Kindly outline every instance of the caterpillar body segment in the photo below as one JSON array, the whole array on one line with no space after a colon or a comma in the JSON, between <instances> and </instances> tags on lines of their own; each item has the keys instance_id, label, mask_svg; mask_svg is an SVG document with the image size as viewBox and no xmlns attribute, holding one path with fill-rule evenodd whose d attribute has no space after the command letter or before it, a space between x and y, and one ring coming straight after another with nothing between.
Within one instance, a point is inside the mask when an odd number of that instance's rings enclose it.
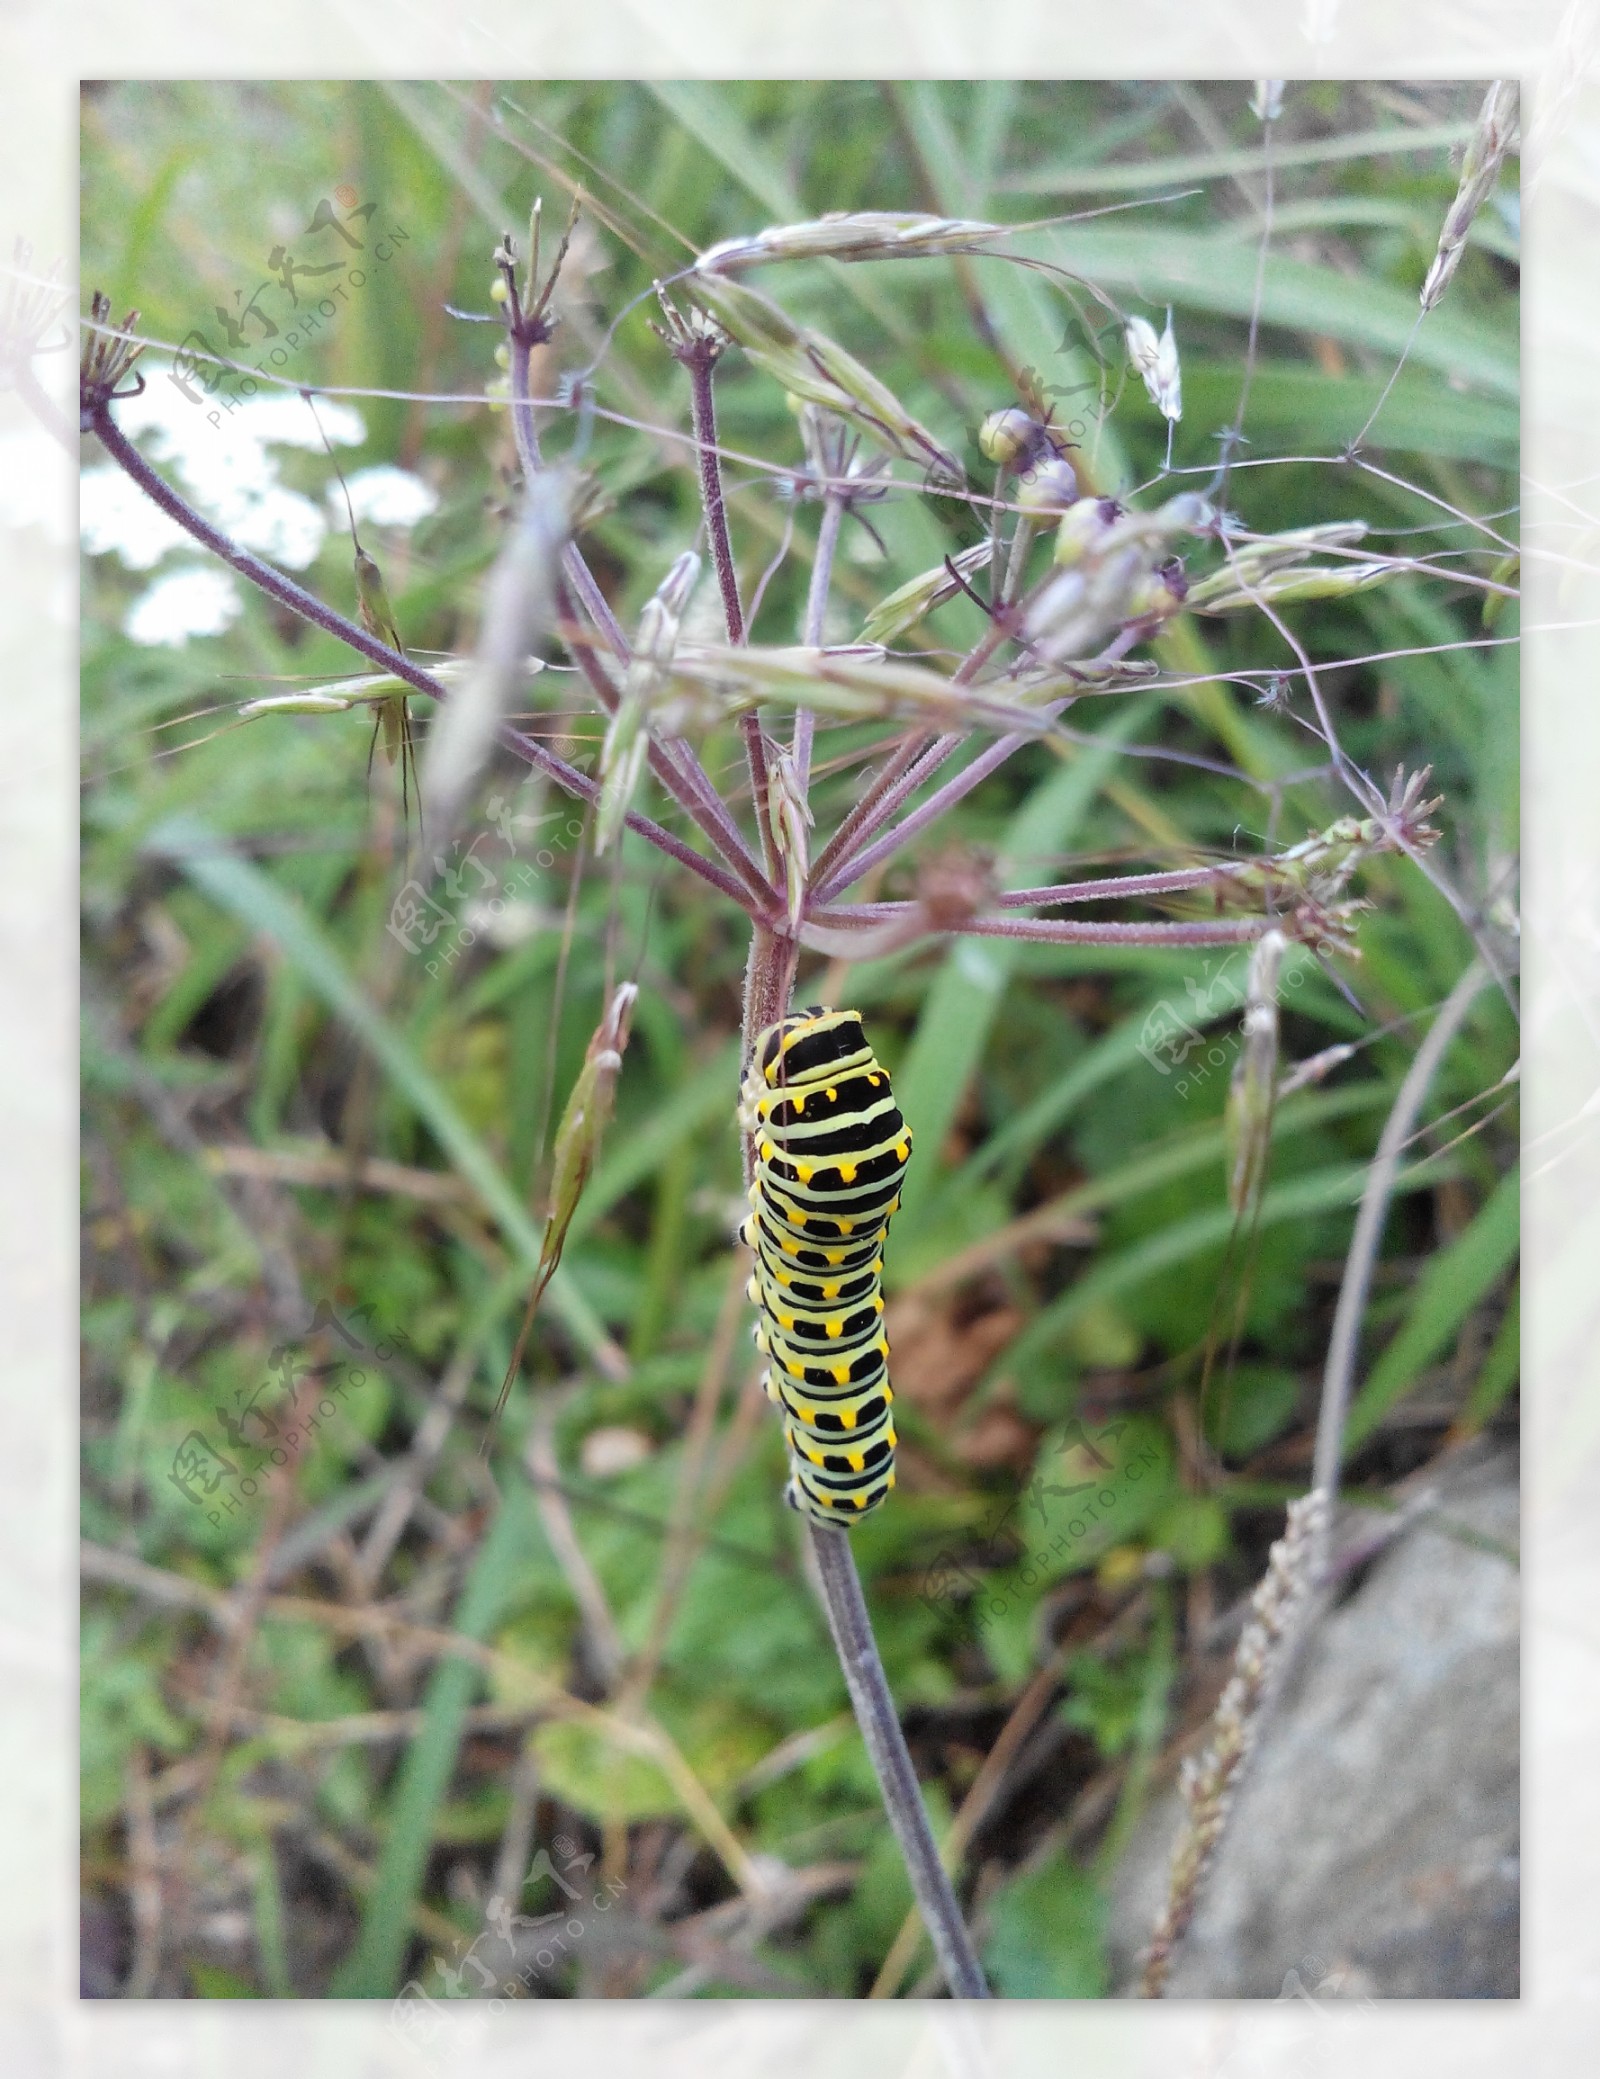
<instances>
[{"instance_id":1,"label":"caterpillar body segment","mask_svg":"<svg viewBox=\"0 0 1600 2079\"><path fill-rule=\"evenodd\" d=\"M894 1485L895 1434L881 1291L884 1240L910 1152L911 1134L895 1102L888 1075L875 1060L856 1011L815 1010L786 1018L758 1035L741 1089L740 1121L755 1151L750 1215L740 1232L757 1257L747 1292L761 1313L754 1339L768 1362L766 1392L782 1409L790 1466L786 1499L813 1520L848 1525L881 1504Z\"/></svg>"}]
</instances>

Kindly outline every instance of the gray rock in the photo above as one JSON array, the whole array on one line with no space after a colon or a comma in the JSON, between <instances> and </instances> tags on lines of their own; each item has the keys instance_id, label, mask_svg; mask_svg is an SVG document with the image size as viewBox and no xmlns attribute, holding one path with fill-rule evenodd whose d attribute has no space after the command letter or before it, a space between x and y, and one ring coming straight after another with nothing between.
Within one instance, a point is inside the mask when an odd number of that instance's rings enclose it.
<instances>
[{"instance_id":1,"label":"gray rock","mask_svg":"<svg viewBox=\"0 0 1600 2079\"><path fill-rule=\"evenodd\" d=\"M1173 1962L1166 1997L1279 1998L1285 1991L1399 1998L1515 1998L1519 1991L1519 1683L1518 1470L1514 1454L1475 1448L1429 1478L1437 1503L1378 1559L1355 1593L1323 1620L1291 1672L1267 1723L1193 1923ZM1113 1981L1129 1993L1161 1902L1180 1809L1173 1789L1145 1817L1117 1871L1111 1922Z\"/></svg>"}]
</instances>

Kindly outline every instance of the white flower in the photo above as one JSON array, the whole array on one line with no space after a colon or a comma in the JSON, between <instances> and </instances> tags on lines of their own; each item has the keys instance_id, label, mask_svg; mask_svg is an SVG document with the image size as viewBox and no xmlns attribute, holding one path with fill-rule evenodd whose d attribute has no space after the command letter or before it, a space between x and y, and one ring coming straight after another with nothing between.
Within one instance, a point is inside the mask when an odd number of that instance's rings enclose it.
<instances>
[{"instance_id":1,"label":"white flower","mask_svg":"<svg viewBox=\"0 0 1600 2079\"><path fill-rule=\"evenodd\" d=\"M1169 306L1164 332L1158 337L1149 322L1139 317L1130 318L1126 330L1126 340L1131 364L1141 377L1152 400L1167 419L1174 422L1182 417L1180 365Z\"/></svg>"},{"instance_id":2,"label":"white flower","mask_svg":"<svg viewBox=\"0 0 1600 2079\"><path fill-rule=\"evenodd\" d=\"M123 627L132 641L147 646L182 646L193 636L218 635L238 617L242 602L232 578L224 572L202 566L177 569L156 581L132 606Z\"/></svg>"}]
</instances>

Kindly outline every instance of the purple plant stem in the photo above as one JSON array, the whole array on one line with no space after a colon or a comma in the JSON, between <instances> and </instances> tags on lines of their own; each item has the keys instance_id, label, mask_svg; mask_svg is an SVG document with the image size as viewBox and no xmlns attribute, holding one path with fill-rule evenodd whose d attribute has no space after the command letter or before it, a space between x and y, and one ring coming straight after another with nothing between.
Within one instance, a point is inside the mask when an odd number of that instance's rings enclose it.
<instances>
[{"instance_id":1,"label":"purple plant stem","mask_svg":"<svg viewBox=\"0 0 1600 2079\"><path fill-rule=\"evenodd\" d=\"M87 412L86 422L112 458L175 523L264 592L430 698L443 703L451 696L427 671L321 601L278 570L242 548L200 516L150 466L116 425L106 403ZM629 827L726 894L748 914L756 914L750 894L716 862L706 860L651 819L630 811L626 819ZM576 797L593 802L599 799L599 784L511 725L501 725L500 739Z\"/></svg>"},{"instance_id":2,"label":"purple plant stem","mask_svg":"<svg viewBox=\"0 0 1600 2079\"><path fill-rule=\"evenodd\" d=\"M870 839L893 813L896 806L965 740L965 734L950 734L936 740L928 730L910 736L871 783L822 850L812 870L812 887L820 889L849 851ZM1001 631L992 625L952 676L952 685L968 684L1003 638ZM933 741L932 762L920 766L919 778L909 788L897 785L927 754ZM849 884L832 879L829 889Z\"/></svg>"},{"instance_id":3,"label":"purple plant stem","mask_svg":"<svg viewBox=\"0 0 1600 2079\"><path fill-rule=\"evenodd\" d=\"M952 928L954 934L983 936L1048 943L1101 945L1142 944L1165 946L1207 946L1253 942L1280 920L1262 916L1229 920L1185 922L1075 922L1055 919L979 918Z\"/></svg>"},{"instance_id":4,"label":"purple plant stem","mask_svg":"<svg viewBox=\"0 0 1600 2079\"><path fill-rule=\"evenodd\" d=\"M667 747L651 740L648 761L657 778L763 903L771 891L766 879L691 747L682 743ZM545 467L533 417L530 377L531 342L514 323L511 332L511 384L513 427L524 476L530 479ZM570 542L562 554L563 571L600 634L620 661L627 662L631 649L577 546ZM618 698L603 670L591 669L587 652L579 650L579 659L606 713L614 712Z\"/></svg>"},{"instance_id":5,"label":"purple plant stem","mask_svg":"<svg viewBox=\"0 0 1600 2079\"><path fill-rule=\"evenodd\" d=\"M742 904L752 915L767 912L778 899L698 761L692 756L682 765L670 757L671 747L651 739L646 753L651 770L745 884L754 901ZM585 640L581 639L568 644L605 714L613 714L619 703L617 692Z\"/></svg>"},{"instance_id":6,"label":"purple plant stem","mask_svg":"<svg viewBox=\"0 0 1600 2079\"><path fill-rule=\"evenodd\" d=\"M530 376L531 341L514 325L510 338L512 414L514 436L525 479L530 480L544 468L533 413ZM595 625L615 655L626 663L632 651L579 548L570 541L563 550L562 563L565 574Z\"/></svg>"},{"instance_id":7,"label":"purple plant stem","mask_svg":"<svg viewBox=\"0 0 1600 2079\"><path fill-rule=\"evenodd\" d=\"M1184 922L1072 922L1050 919L975 918L964 924L930 928L937 935L963 934L1031 940L1044 943L1203 945L1247 943L1260 936L1275 920L1258 917ZM824 927L867 930L910 914L921 906L912 901L819 907L808 914L808 922Z\"/></svg>"},{"instance_id":8,"label":"purple plant stem","mask_svg":"<svg viewBox=\"0 0 1600 2079\"><path fill-rule=\"evenodd\" d=\"M819 888L851 847L880 827L883 817L877 813L878 805L889 788L914 767L930 746L930 732L918 731L903 740L880 771L867 785L856 803L847 813L814 862L812 872L812 885Z\"/></svg>"},{"instance_id":9,"label":"purple plant stem","mask_svg":"<svg viewBox=\"0 0 1600 2079\"><path fill-rule=\"evenodd\" d=\"M728 530L719 459L712 373L718 351L710 339L701 339L678 355L690 376L693 432L696 444L707 532L721 592L729 644L737 648L745 643L745 627ZM764 868L769 879L776 880L778 856L771 826L768 765L759 714L753 710L741 716L741 728L761 842Z\"/></svg>"},{"instance_id":10,"label":"purple plant stem","mask_svg":"<svg viewBox=\"0 0 1600 2079\"><path fill-rule=\"evenodd\" d=\"M875 842L851 852L818 892L818 899L825 902L857 880L964 797L1026 743L1037 740L1017 733L998 738L968 766ZM885 808L882 821L896 805L936 770L967 738L961 735L949 735L938 739L925 759Z\"/></svg>"},{"instance_id":11,"label":"purple plant stem","mask_svg":"<svg viewBox=\"0 0 1600 2079\"><path fill-rule=\"evenodd\" d=\"M917 759L903 761L897 774L887 768L851 818L847 818L819 860L816 874L817 900L827 902L962 798L1033 737L1014 732L997 739L977 760L876 843L867 843L903 802L967 740L967 732L951 732L937 738ZM956 673L953 683L964 683L963 675L975 669L992 644L987 636ZM1053 717L1072 704L1070 697L1041 708L1041 713Z\"/></svg>"},{"instance_id":12,"label":"purple plant stem","mask_svg":"<svg viewBox=\"0 0 1600 2079\"><path fill-rule=\"evenodd\" d=\"M1143 875L1120 876L1004 892L997 898L1002 908L1031 908L1182 891L1214 883L1223 884L1257 869L1269 872L1274 862L1269 857L1257 862L1229 862L1210 866L1166 871Z\"/></svg>"}]
</instances>

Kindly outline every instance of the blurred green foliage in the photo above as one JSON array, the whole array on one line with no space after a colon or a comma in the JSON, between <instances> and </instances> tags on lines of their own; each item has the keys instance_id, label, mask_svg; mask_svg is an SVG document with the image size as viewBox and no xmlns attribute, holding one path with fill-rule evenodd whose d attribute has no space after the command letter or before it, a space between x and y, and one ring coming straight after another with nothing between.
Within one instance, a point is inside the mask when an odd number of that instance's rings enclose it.
<instances>
[{"instance_id":1,"label":"blurred green foliage","mask_svg":"<svg viewBox=\"0 0 1600 2079\"><path fill-rule=\"evenodd\" d=\"M270 1522L279 1591L362 1602L493 1645L494 1667L356 1639L304 1612L268 1611L248 1647L239 1719L200 1812L206 1901L243 1907L252 1937L229 1952L195 1922L177 1933L161 1989L204 1996L385 1994L478 1931L524 1734L538 1784L537 1839L580 1838L626 1875L634 1914L708 1912L731 1888L661 1764L529 1699L525 1677L597 1697L566 1556L522 1468L533 1399L549 1402L567 1513L628 1653L650 1640L694 1400L722 1306L740 1187L734 1108L745 920L630 836L615 876L554 856L510 920L431 966L385 933L404 836L364 715L228 721L244 698L350 669L338 644L250 594L224 633L150 647L124 631L152 576L98 555L84 585L85 1537L206 1592L251 1579ZM1122 1765L1121 1840L1179 1691L1164 1599L1172 1571L1241 1591L1304 1477L1332 1298L1364 1167L1418 1032L1474 951L1464 923L1411 861L1386 858L1364 876L1359 966L1292 965L1283 1022L1289 1061L1346 1041L1359 1051L1279 1110L1269 1192L1252 1232L1231 1231L1220 1123L1237 1022L1222 955L964 941L901 952L848 974L919 1141L888 1267L906 1469L893 1504L854 1533L886 1665L941 1827L1052 1641L1073 1644L1046 1794L999 1806L967 1863L987 1967L1008 1997L1101 1995L1106 1870L1065 1837L1074 1797L1096 1767ZM487 311L494 240L586 190L543 390L590 366L598 406L582 459L610 500L583 544L625 627L700 523L684 381L650 330L649 284L716 240L830 209L927 209L1014 221L1123 201L1127 214L1020 238L1153 317L1173 303L1187 398L1174 461L1204 483L1241 396L1265 187L1244 88L1084 83L176 84L85 89L82 275L162 341L221 332L284 247L306 259L318 201L354 193L406 239L293 358L292 381L355 390L366 436L341 465L401 464L438 498L413 528L366 523L410 650L465 653L515 489L507 419L483 405L496 334L446 311ZM1403 346L1479 89L1294 85L1276 137L1275 238L1230 507L1258 531L1353 517L1431 570L1291 612L1354 760L1379 777L1429 763L1445 800L1438 866L1496 931L1514 896L1518 710L1514 611L1483 637L1481 577L1503 552L1517 463L1516 190L1486 209L1449 299L1416 340L1358 465L1343 459ZM869 1986L910 1902L856 1734L819 1737L847 1704L787 1511L777 1423L740 1417L741 1340L715 1435L713 1489L647 1706L747 1852L849 1871L750 1953L772 1988L854 1995ZM1256 707L1227 675L1291 662L1277 631L1256 614L1177 625L1157 654L1189 687L1081 704L1093 743L1067 765L1025 750L923 843L998 851L1042 881L1104 859L1167 863L1294 840L1347 810L1305 716ZM1495 1420L1514 1381L1514 1113L1483 1102L1516 1056L1513 1016L1490 991L1446 1059L1388 1225L1357 1483L1405 1472L1457 1421ZM771 269L761 286L868 364L957 453L1026 369L1095 398L1077 458L1106 491L1154 477L1166 429L1112 356L1106 391L1058 279L989 259ZM127 1774L201 1757L218 1642L201 1617L97 1584L83 1628L86 1881L122 1897ZM167 1477L177 1445L269 1374L287 1259L303 1294L407 1335L318 1432L284 1512L272 1491L226 1515L195 1504ZM537 1248L546 1143L612 980L631 974L642 989L611 1128L489 1471L477 1455ZM753 632L796 639L815 524L784 492L802 452L784 396L734 353L717 386L734 544L747 601L795 522ZM1073 1416L1149 1440L1161 1473L1028 1582L987 1526L1055 1464ZM905 487L845 534L826 632L848 641L876 599L976 535L969 508ZM356 1563L385 1488L450 1372L463 1406L403 1537L369 1581ZM546 1990L650 1992L684 1968L662 1936L564 1962ZM940 1268L1048 1200L1093 1224L1091 1240L1020 1240L948 1292ZM837 824L883 731L856 724L819 733L818 826ZM537 723L586 764L599 738L575 673L547 671ZM348 537L336 509L303 582L348 613L355 603ZM1146 1015L1189 1006L1206 1044L1177 1069L1139 1053ZM282 486L324 506L332 472L312 443L270 450ZM369 1156L455 1185L348 1190L342 1163ZM411 1709L402 1734L306 1740L293 1729ZM953 656L983 632L977 608L958 598L925 631ZM739 746L728 728L701 747L709 770L736 791ZM482 789L545 811L556 806L507 764ZM523 1727L470 1728L484 1700L528 1712ZM1003 1580L1005 1613L977 1628L974 1601ZM285 1159L249 1176L218 1147Z\"/></svg>"}]
</instances>

